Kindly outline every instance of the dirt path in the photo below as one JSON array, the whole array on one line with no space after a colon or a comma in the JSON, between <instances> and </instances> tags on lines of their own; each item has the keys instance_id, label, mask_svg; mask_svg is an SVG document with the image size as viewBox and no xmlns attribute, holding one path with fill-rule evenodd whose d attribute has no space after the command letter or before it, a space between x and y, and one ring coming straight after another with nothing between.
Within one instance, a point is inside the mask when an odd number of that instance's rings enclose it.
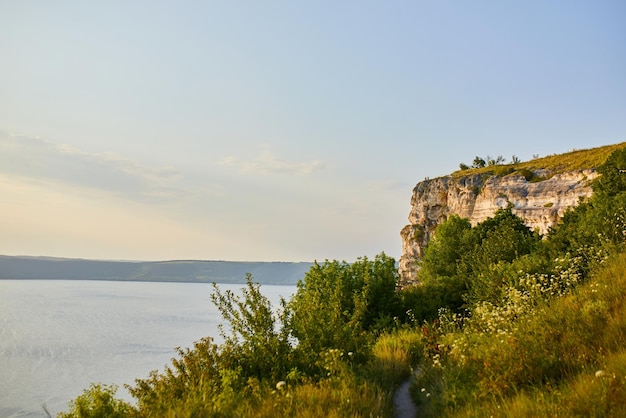
<instances>
[{"instance_id":1,"label":"dirt path","mask_svg":"<svg viewBox=\"0 0 626 418\"><path fill-rule=\"evenodd\" d=\"M408 379L398 388L394 395L393 403L394 407L394 418L415 418L417 411L417 409L412 400L409 390L412 380Z\"/></svg>"}]
</instances>

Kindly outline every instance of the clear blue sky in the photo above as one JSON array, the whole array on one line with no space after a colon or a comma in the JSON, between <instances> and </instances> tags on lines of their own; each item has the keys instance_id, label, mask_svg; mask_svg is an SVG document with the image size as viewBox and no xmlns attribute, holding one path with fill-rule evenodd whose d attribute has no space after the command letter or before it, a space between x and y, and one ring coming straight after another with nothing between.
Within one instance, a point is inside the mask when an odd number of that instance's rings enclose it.
<instances>
[{"instance_id":1,"label":"clear blue sky","mask_svg":"<svg viewBox=\"0 0 626 418\"><path fill-rule=\"evenodd\" d=\"M626 2L620 1L224 1L6 1L0 7L0 253L111 259L206 259L304 261L371 257L382 251L397 258L401 253L400 229L407 223L412 187L425 178L448 174L477 155L523 159L626 141Z\"/></svg>"}]
</instances>

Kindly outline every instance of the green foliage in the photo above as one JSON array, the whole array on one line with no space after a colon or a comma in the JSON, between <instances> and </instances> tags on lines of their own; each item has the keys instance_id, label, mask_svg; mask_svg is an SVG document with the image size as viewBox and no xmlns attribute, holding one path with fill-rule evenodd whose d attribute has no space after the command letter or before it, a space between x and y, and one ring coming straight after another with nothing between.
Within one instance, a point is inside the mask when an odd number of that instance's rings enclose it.
<instances>
[{"instance_id":1,"label":"green foliage","mask_svg":"<svg viewBox=\"0 0 626 418\"><path fill-rule=\"evenodd\" d=\"M519 172L525 179L527 181L531 182L537 179L538 176L536 175L534 171L528 168L523 168L519 170Z\"/></svg>"},{"instance_id":2,"label":"green foliage","mask_svg":"<svg viewBox=\"0 0 626 418\"><path fill-rule=\"evenodd\" d=\"M291 352L289 323L290 319L290 311L285 300L281 298L279 312L275 315L271 303L261 292L259 284L253 283L252 277L249 273L246 277L247 286L242 290L243 299L228 290L222 293L214 283L214 292L211 297L213 302L218 308L229 327L230 333L225 332L223 325L220 329L225 340L224 347L224 352L229 354L229 359L235 363L229 367L241 369L240 373L246 378L281 380L290 369L289 357Z\"/></svg>"},{"instance_id":3,"label":"green foliage","mask_svg":"<svg viewBox=\"0 0 626 418\"><path fill-rule=\"evenodd\" d=\"M422 373L417 384L433 394L428 399L418 390L417 397L422 404L420 411L426 416L553 416L549 411L558 411L558 416L620 416L625 407L626 380L623 376L626 364L626 315L623 308L626 298L626 253L606 263L585 285L572 284L570 291L532 295L519 293L501 306L477 305L472 311L472 317L459 322L459 318L443 319L442 330L437 341L440 350L421 363Z\"/></svg>"},{"instance_id":4,"label":"green foliage","mask_svg":"<svg viewBox=\"0 0 626 418\"><path fill-rule=\"evenodd\" d=\"M239 390L242 385L233 388L234 383L229 377L228 371L222 363L222 357L218 346L208 337L194 343L193 349L178 349L178 357L173 359L171 365L166 367L164 372L160 373L156 371L151 372L148 378L136 380L134 387L128 387L129 392L137 399L138 408L142 416L164 416L173 415L175 411L187 411L179 416L208 415L213 412L216 407L224 404L228 400L221 394L227 394L235 389Z\"/></svg>"},{"instance_id":5,"label":"green foliage","mask_svg":"<svg viewBox=\"0 0 626 418\"><path fill-rule=\"evenodd\" d=\"M626 148L615 151L611 154L604 164L598 167L598 172L602 175L594 182L593 187L594 191L604 195L613 196L619 193L626 191Z\"/></svg>"},{"instance_id":6,"label":"green foliage","mask_svg":"<svg viewBox=\"0 0 626 418\"><path fill-rule=\"evenodd\" d=\"M164 373L152 372L148 378L136 381L136 386L128 390L137 399L140 411L147 416L204 416L221 415L239 408L242 395L254 400L262 390L287 377L292 366L292 347L290 343L289 312L285 301L281 299L281 308L276 314L268 299L262 295L259 284L253 283L251 275L246 276L247 285L242 291L241 297L230 291L222 292L215 284L212 300L229 326L222 328L223 344L217 346L209 337L194 343L193 349L178 350L178 358L172 359L172 365L167 367Z\"/></svg>"},{"instance_id":7,"label":"green foliage","mask_svg":"<svg viewBox=\"0 0 626 418\"><path fill-rule=\"evenodd\" d=\"M499 293L502 282L501 270L516 259L533 251L540 240L539 236L535 234L524 224L522 219L512 213L511 208L497 210L493 218L489 218L470 230L465 238L466 249L459 260L458 274L462 277L467 277L470 281L470 290L467 297L468 301L487 300L499 297Z\"/></svg>"},{"instance_id":8,"label":"green foliage","mask_svg":"<svg viewBox=\"0 0 626 418\"><path fill-rule=\"evenodd\" d=\"M483 158L476 156L473 161L472 166L472 168L481 168L486 166L486 162Z\"/></svg>"},{"instance_id":9,"label":"green foliage","mask_svg":"<svg viewBox=\"0 0 626 418\"><path fill-rule=\"evenodd\" d=\"M456 275L458 263L463 253L467 250L467 246L465 242L465 236L471 229L471 225L468 219L461 218L457 215L451 215L448 219L439 225L436 230L434 236L429 243L421 262L420 267L420 280L427 281L443 276L451 277Z\"/></svg>"},{"instance_id":10,"label":"green foliage","mask_svg":"<svg viewBox=\"0 0 626 418\"><path fill-rule=\"evenodd\" d=\"M135 416L137 411L129 404L121 400L114 398L117 391L117 386L113 385L92 384L89 389L84 390L83 394L79 395L76 399L70 402L70 410L66 413L59 413L57 418L122 418Z\"/></svg>"},{"instance_id":11,"label":"green foliage","mask_svg":"<svg viewBox=\"0 0 626 418\"><path fill-rule=\"evenodd\" d=\"M479 300L496 299L500 296L503 274L516 259L532 252L538 245L541 238L524 225L523 220L512 213L511 208L499 209L493 218L489 218L472 228L468 220L452 215L436 229L435 236L428 245L420 265L419 278L425 288L406 292L405 297L413 300L411 308L419 321L433 319L433 314L440 308L444 307L458 312L465 303Z\"/></svg>"},{"instance_id":12,"label":"green foliage","mask_svg":"<svg viewBox=\"0 0 626 418\"><path fill-rule=\"evenodd\" d=\"M404 321L415 325L419 325L426 321L432 321L438 318L440 309L445 307L456 312L461 312L465 302L464 296L468 293L467 280L459 280L455 277L441 276L435 280L428 280L416 286L412 286L402 289L399 294L404 311L403 317Z\"/></svg>"},{"instance_id":13,"label":"green foliage","mask_svg":"<svg viewBox=\"0 0 626 418\"><path fill-rule=\"evenodd\" d=\"M487 165L492 166L498 165L504 163L505 160L503 156L501 155L500 155L496 157L492 157L488 155L486 159L487 163Z\"/></svg>"},{"instance_id":14,"label":"green foliage","mask_svg":"<svg viewBox=\"0 0 626 418\"><path fill-rule=\"evenodd\" d=\"M513 214L511 208L499 209L493 218L489 218L472 228L468 220L454 214L437 227L421 261L419 273L420 285L402 290L400 296L405 311L410 311L409 318L417 323L434 320L438 315L439 309L444 308L459 313L464 311L465 306L479 300L497 300L501 295L502 286L506 280L515 280L518 274L513 266L526 255L531 253L539 246L540 237L523 224L523 220Z\"/></svg>"},{"instance_id":15,"label":"green foliage","mask_svg":"<svg viewBox=\"0 0 626 418\"><path fill-rule=\"evenodd\" d=\"M298 289L290 303L293 314L292 323L292 333L298 341L297 351L300 356L309 361L328 349L337 349L357 353L358 358L365 356L373 338L371 332L390 323L397 312L399 305L399 299L395 289L397 278L395 260L381 253L373 260L362 258L351 264L336 261L327 261L323 264L316 263L306 275L304 280L298 283Z\"/></svg>"},{"instance_id":16,"label":"green foliage","mask_svg":"<svg viewBox=\"0 0 626 418\"><path fill-rule=\"evenodd\" d=\"M559 254L570 253L588 257L589 248L594 248L608 252L615 252L617 247L623 246L626 235L626 193L623 192L611 197L602 194L594 195L590 201L579 205L573 210L567 211L559 224L552 228L549 232L549 239L544 247L550 258L557 258Z\"/></svg>"},{"instance_id":17,"label":"green foliage","mask_svg":"<svg viewBox=\"0 0 626 418\"><path fill-rule=\"evenodd\" d=\"M493 171L494 175L501 177L503 177L514 172L515 171L513 167L512 166L504 165L498 165L494 167Z\"/></svg>"}]
</instances>

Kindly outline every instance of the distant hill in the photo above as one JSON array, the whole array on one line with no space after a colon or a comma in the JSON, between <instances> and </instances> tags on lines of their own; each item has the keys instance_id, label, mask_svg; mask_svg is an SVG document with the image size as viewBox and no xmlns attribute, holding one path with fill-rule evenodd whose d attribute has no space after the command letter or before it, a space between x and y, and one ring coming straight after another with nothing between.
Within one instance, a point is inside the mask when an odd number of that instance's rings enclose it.
<instances>
[{"instance_id":1,"label":"distant hill","mask_svg":"<svg viewBox=\"0 0 626 418\"><path fill-rule=\"evenodd\" d=\"M294 285L303 278L313 264L306 262L242 262L181 260L156 262L122 261L106 261L62 258L18 256L0 256L0 279L98 280L163 282L220 283L231 283L236 284L245 283L245 273L251 273L255 282L263 284Z\"/></svg>"}]
</instances>

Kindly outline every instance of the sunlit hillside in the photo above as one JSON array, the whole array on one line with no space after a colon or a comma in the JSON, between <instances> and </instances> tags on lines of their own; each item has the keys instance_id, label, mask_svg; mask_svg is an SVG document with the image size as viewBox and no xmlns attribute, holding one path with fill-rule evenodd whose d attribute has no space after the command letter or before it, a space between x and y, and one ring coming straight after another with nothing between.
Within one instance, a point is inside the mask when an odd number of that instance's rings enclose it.
<instances>
[{"instance_id":1,"label":"sunlit hillside","mask_svg":"<svg viewBox=\"0 0 626 418\"><path fill-rule=\"evenodd\" d=\"M569 171L579 170L593 168L600 166L614 151L626 147L626 142L610 145L589 149L573 150L566 153L535 158L528 161L521 162L506 162L503 157L501 162L497 162L497 157L491 157L487 156L482 159L485 163L485 167L476 167L470 162L466 165L470 168L455 171L452 175L456 176L476 174L514 175L516 174L527 175L537 170L544 170L551 175L557 174Z\"/></svg>"},{"instance_id":2,"label":"sunlit hillside","mask_svg":"<svg viewBox=\"0 0 626 418\"><path fill-rule=\"evenodd\" d=\"M400 384L410 379L419 417L626 416L626 180L621 171L626 165L626 148L619 146L596 168L601 176L593 182L594 196L570 211L544 238L536 234L508 209L501 209L492 217L474 226L455 215L440 225L421 262L419 285L396 291L397 275L395 261L382 253L374 259L363 258L354 263L330 261L312 266L291 300L273 308L249 276L247 288L240 296L214 288L213 301L229 325L223 345L206 338L188 349L182 349L169 367L136 381L129 389L136 400L133 404L114 398L115 387L95 385L74 401L65 417L94 417L106 410L106 416L171 417L213 416L394 417L393 395ZM553 167L573 166L567 153L561 163L554 155Z\"/></svg>"}]
</instances>

